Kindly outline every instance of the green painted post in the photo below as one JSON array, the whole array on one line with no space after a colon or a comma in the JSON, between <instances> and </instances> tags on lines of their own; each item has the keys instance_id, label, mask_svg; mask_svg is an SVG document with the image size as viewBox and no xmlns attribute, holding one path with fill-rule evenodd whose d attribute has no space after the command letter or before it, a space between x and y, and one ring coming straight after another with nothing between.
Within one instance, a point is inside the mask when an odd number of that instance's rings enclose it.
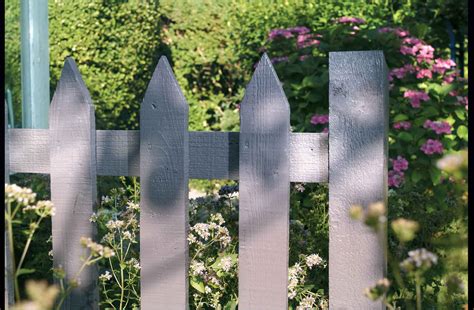
<instances>
[{"instance_id":1,"label":"green painted post","mask_svg":"<svg viewBox=\"0 0 474 310\"><path fill-rule=\"evenodd\" d=\"M49 83L49 65L48 22L48 0L21 0L21 67L22 89L22 128L48 128L48 117L50 100Z\"/></svg>"}]
</instances>

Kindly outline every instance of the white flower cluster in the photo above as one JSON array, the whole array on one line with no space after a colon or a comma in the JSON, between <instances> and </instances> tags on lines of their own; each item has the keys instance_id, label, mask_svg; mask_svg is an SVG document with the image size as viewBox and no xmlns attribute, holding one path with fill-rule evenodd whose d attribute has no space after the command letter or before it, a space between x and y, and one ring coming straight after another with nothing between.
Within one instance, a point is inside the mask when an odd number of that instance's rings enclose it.
<instances>
[{"instance_id":1,"label":"white flower cluster","mask_svg":"<svg viewBox=\"0 0 474 310\"><path fill-rule=\"evenodd\" d=\"M136 270L140 270L141 268L141 267L138 260L135 258L131 258L131 259L127 261L127 264L131 267Z\"/></svg>"},{"instance_id":2,"label":"white flower cluster","mask_svg":"<svg viewBox=\"0 0 474 310\"><path fill-rule=\"evenodd\" d=\"M296 287L297 289L298 284L303 284L306 273L301 266L299 262L293 265L293 266L289 268L288 273L288 298L291 299L295 298L297 294Z\"/></svg>"},{"instance_id":3,"label":"white flower cluster","mask_svg":"<svg viewBox=\"0 0 474 310\"><path fill-rule=\"evenodd\" d=\"M83 247L88 248L91 250L91 254L94 256L98 257L98 256L102 257L107 258L114 256L115 254L113 250L106 246L105 247L95 242L93 242L91 238L81 237L81 238L80 242Z\"/></svg>"},{"instance_id":4,"label":"white flower cluster","mask_svg":"<svg viewBox=\"0 0 474 310\"><path fill-rule=\"evenodd\" d=\"M191 260L190 268L193 275L198 276L202 276L206 272L206 268L203 262L202 262L194 260L192 262Z\"/></svg>"},{"instance_id":5,"label":"white flower cluster","mask_svg":"<svg viewBox=\"0 0 474 310\"><path fill-rule=\"evenodd\" d=\"M106 225L107 229L111 230L111 231L113 230L122 228L124 225L124 221L120 220L110 220Z\"/></svg>"},{"instance_id":6,"label":"white flower cluster","mask_svg":"<svg viewBox=\"0 0 474 310\"><path fill-rule=\"evenodd\" d=\"M15 202L23 206L26 206L34 202L36 198L36 193L33 193L31 189L29 188L24 188L19 186L15 184L9 184L5 183L5 203L10 203Z\"/></svg>"},{"instance_id":7,"label":"white flower cluster","mask_svg":"<svg viewBox=\"0 0 474 310\"><path fill-rule=\"evenodd\" d=\"M417 268L430 268L432 265L437 264L438 258L434 253L428 251L424 248L413 250L408 252L409 257L399 264L405 271L409 271L413 270Z\"/></svg>"},{"instance_id":8,"label":"white flower cluster","mask_svg":"<svg viewBox=\"0 0 474 310\"><path fill-rule=\"evenodd\" d=\"M135 202L128 201L127 204L127 208L128 210L139 211L140 209L139 204L137 203L133 203Z\"/></svg>"},{"instance_id":9,"label":"white flower cluster","mask_svg":"<svg viewBox=\"0 0 474 310\"><path fill-rule=\"evenodd\" d=\"M38 216L46 217L47 216L54 216L56 210L52 202L50 201L39 201L34 205L29 205L23 208L23 212L31 211L35 212Z\"/></svg>"},{"instance_id":10,"label":"white flower cluster","mask_svg":"<svg viewBox=\"0 0 474 310\"><path fill-rule=\"evenodd\" d=\"M300 302L296 309L297 310L310 310L314 309L315 303L316 303L316 299L312 296L305 296Z\"/></svg>"},{"instance_id":11,"label":"white flower cluster","mask_svg":"<svg viewBox=\"0 0 474 310\"><path fill-rule=\"evenodd\" d=\"M317 254L312 254L306 257L306 265L311 269L315 266L322 266L324 269L326 266L326 261L323 259Z\"/></svg>"},{"instance_id":12,"label":"white flower cluster","mask_svg":"<svg viewBox=\"0 0 474 310\"><path fill-rule=\"evenodd\" d=\"M198 223L190 228L190 232L187 239L190 245L195 244L202 246L204 241L208 241L209 238L216 239L224 249L230 244L231 240L230 233L226 227L222 226L225 222L221 214L217 213L211 215L209 223Z\"/></svg>"},{"instance_id":13,"label":"white flower cluster","mask_svg":"<svg viewBox=\"0 0 474 310\"><path fill-rule=\"evenodd\" d=\"M100 275L99 278L99 280L104 282L109 281L112 277L112 273L111 275L109 271L104 272L106 273Z\"/></svg>"},{"instance_id":14,"label":"white flower cluster","mask_svg":"<svg viewBox=\"0 0 474 310\"><path fill-rule=\"evenodd\" d=\"M232 257L228 256L222 258L218 265L224 272L228 272L231 268L233 264L232 263Z\"/></svg>"}]
</instances>

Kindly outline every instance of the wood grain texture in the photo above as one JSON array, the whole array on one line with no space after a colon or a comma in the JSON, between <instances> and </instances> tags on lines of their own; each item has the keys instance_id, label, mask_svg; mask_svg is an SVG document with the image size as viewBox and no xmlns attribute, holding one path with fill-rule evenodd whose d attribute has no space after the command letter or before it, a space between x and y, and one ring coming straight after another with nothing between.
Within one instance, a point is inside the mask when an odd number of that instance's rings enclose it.
<instances>
[{"instance_id":1,"label":"wood grain texture","mask_svg":"<svg viewBox=\"0 0 474 310\"><path fill-rule=\"evenodd\" d=\"M289 149L290 141L290 108L269 58L265 54L260 61L248 86L241 105L240 144L239 216L239 309L288 309L287 289L288 275L289 215L290 165Z\"/></svg>"},{"instance_id":2,"label":"wood grain texture","mask_svg":"<svg viewBox=\"0 0 474 310\"><path fill-rule=\"evenodd\" d=\"M55 267L62 266L67 274L66 283L79 271L83 263L80 258L85 253L80 243L80 237L95 238L95 226L88 220L94 211L97 196L96 189L95 123L94 110L90 95L72 58L67 58L52 101L49 116L50 152L51 197L56 209L56 214L52 218L53 252L53 262ZM96 283L98 274L95 266L89 266L80 275L80 286L74 290L64 302L63 309L98 309L98 290Z\"/></svg>"},{"instance_id":3,"label":"wood grain texture","mask_svg":"<svg viewBox=\"0 0 474 310\"><path fill-rule=\"evenodd\" d=\"M186 309L188 304L188 252L187 241L188 219L188 194L189 162L188 105L165 57L161 57L148 86L140 111L140 176L141 188L140 241L141 279L141 310L165 309Z\"/></svg>"},{"instance_id":4,"label":"wood grain texture","mask_svg":"<svg viewBox=\"0 0 474 310\"><path fill-rule=\"evenodd\" d=\"M5 299L4 308L8 309L10 305L13 305L14 301L14 293L12 267L12 262L9 255L6 254L10 252L9 250L10 244L7 237L7 232L6 229L4 233L5 237ZM5 183L10 183L10 176L9 151L8 118L8 112L7 103L5 100L5 147L4 151L5 159L4 165L5 169L4 174L5 179Z\"/></svg>"},{"instance_id":5,"label":"wood grain texture","mask_svg":"<svg viewBox=\"0 0 474 310\"><path fill-rule=\"evenodd\" d=\"M199 179L224 179L239 180L239 132L189 132L190 178ZM97 175L101 176L139 176L140 153L139 148L140 135L139 131L103 130L96 130ZM306 182L310 183L327 182L328 178L328 135L323 133L290 133L290 181L295 182ZM42 129L9 129L10 146L11 170L17 173L42 173L46 174L50 172L49 153L49 131Z\"/></svg>"},{"instance_id":6,"label":"wood grain texture","mask_svg":"<svg viewBox=\"0 0 474 310\"><path fill-rule=\"evenodd\" d=\"M334 52L329 55L329 182L329 304L330 309L385 309L381 302L372 302L363 295L363 290L385 276L386 263L385 250L373 233L361 223L351 220L349 216L349 208L355 204L367 205L374 202L381 201L387 204L388 104L388 73L382 50L367 52Z\"/></svg>"}]
</instances>

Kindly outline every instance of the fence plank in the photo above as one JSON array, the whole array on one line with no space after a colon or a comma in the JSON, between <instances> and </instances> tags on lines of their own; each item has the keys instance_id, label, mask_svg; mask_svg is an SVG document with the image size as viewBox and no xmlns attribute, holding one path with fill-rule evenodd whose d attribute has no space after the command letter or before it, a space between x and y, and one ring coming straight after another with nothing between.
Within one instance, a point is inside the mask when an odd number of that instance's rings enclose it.
<instances>
[{"instance_id":1,"label":"fence plank","mask_svg":"<svg viewBox=\"0 0 474 310\"><path fill-rule=\"evenodd\" d=\"M79 270L82 264L80 258L84 251L80 244L80 237L87 237L94 238L95 228L89 219L94 210L97 195L96 190L95 122L94 111L90 95L72 58L67 58L51 104L50 115L50 150L51 197L56 209L56 214L52 219L53 249L53 259L55 268L62 264L67 276L66 281L72 278ZM87 267L80 275L80 286L72 291L71 295L65 301L63 309L98 309L97 271L95 267Z\"/></svg>"},{"instance_id":2,"label":"fence plank","mask_svg":"<svg viewBox=\"0 0 474 310\"><path fill-rule=\"evenodd\" d=\"M12 272L13 268L11 260L9 255L6 254L10 252L9 250L10 244L7 237L7 233L5 229L4 235L5 233L5 302L4 306L7 310L14 302L14 296L13 277ZM5 183L10 183L10 168L9 151L8 118L8 111L7 104L5 101L5 164Z\"/></svg>"},{"instance_id":3,"label":"fence plank","mask_svg":"<svg viewBox=\"0 0 474 310\"><path fill-rule=\"evenodd\" d=\"M190 178L199 179L222 179L239 180L239 132L189 132ZM105 130L96 130L97 175L102 176L139 176L139 131ZM290 182L328 182L328 135L324 133L290 133ZM13 173L50 173L49 155L49 131L42 129L9 129L11 169Z\"/></svg>"},{"instance_id":4,"label":"fence plank","mask_svg":"<svg viewBox=\"0 0 474 310\"><path fill-rule=\"evenodd\" d=\"M188 194L189 153L188 146L188 105L165 57L161 57L150 82L140 110L140 169L141 191L140 239L141 279L141 309L147 310L156 309L186 309L188 302L188 281L187 277L188 255L187 240L188 218L187 214Z\"/></svg>"},{"instance_id":5,"label":"fence plank","mask_svg":"<svg viewBox=\"0 0 474 310\"><path fill-rule=\"evenodd\" d=\"M373 302L363 296L364 288L374 285L376 281L384 277L386 268L385 249L380 244L374 234L361 224L350 219L348 211L351 205L358 204L366 205L378 201L387 203L388 101L388 75L382 51L370 51L368 52L330 52L329 61L330 80L329 87L329 209L330 236L329 253L329 285L330 309L384 309L381 301Z\"/></svg>"},{"instance_id":6,"label":"fence plank","mask_svg":"<svg viewBox=\"0 0 474 310\"><path fill-rule=\"evenodd\" d=\"M240 161L239 204L239 309L287 309L288 299L287 295L289 230L289 193L290 177L289 172L290 112L288 103L275 72L268 57L263 55L248 86L241 107Z\"/></svg>"}]
</instances>

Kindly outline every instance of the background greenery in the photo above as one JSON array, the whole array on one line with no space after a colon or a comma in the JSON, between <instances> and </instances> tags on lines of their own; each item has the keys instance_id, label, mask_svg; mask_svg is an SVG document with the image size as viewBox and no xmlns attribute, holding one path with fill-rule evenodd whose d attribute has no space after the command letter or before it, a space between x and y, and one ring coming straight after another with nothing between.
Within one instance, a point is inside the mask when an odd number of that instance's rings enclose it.
<instances>
[{"instance_id":1,"label":"background greenery","mask_svg":"<svg viewBox=\"0 0 474 310\"><path fill-rule=\"evenodd\" d=\"M434 47L440 56L454 58L463 76L467 78L467 1L441 0L304 1L182 0L140 1L86 0L49 0L49 6L51 97L54 92L65 57L73 56L89 89L96 109L97 129L139 129L138 112L149 79L160 56L166 55L170 60L179 83L190 106L190 130L212 130L239 131L239 116L238 107L256 64L265 48L276 53L282 45L273 50L266 40L271 29L306 25L315 32L322 30L335 39L343 34L330 32L335 19L346 15L365 19L371 27L402 27ZM465 239L467 223L466 203L461 197L466 188L432 181L434 162L430 161L417 167L422 172L421 183L415 181L411 174L405 185L391 191L389 217L396 218L401 216L419 221L423 229L410 246L431 248L446 259L447 264L441 264L433 270L432 281L426 284L426 305L446 302L446 291L443 287L443 275L455 272L467 276L464 260L466 247ZM299 248L309 241L308 246L327 258L327 190L324 185L309 185L304 193L293 191L291 218L294 223L290 242ZM5 65L5 87L12 90L16 125L21 119L19 0L7 0L5 4ZM292 106L292 124L297 131L317 131L307 123L312 114L324 112L326 79L323 74L325 59L313 64L297 75L297 84L302 84L307 75L317 77L308 88L314 93L319 92L321 97L315 97L312 105L304 107L304 100L285 86L285 91ZM46 278L51 264L49 258L39 245L49 237L50 227L45 226L38 235L37 246L31 250L38 254L29 264L39 272L35 277ZM18 176L11 181L31 187L46 199L49 194L47 178L32 176ZM105 195L110 188L119 184L112 178L101 178L99 182L99 196ZM287 66L281 65L275 67L283 82L294 78ZM407 151L410 140L393 147L391 155ZM353 48L357 45L340 45L332 41L326 51ZM211 191L214 187L212 182L192 182L193 186ZM388 66L400 65L394 54L386 53ZM327 276L311 280L327 291ZM453 248L446 247L448 238L461 239L460 246ZM448 149L459 149L468 142L457 133L459 144ZM446 118L455 112L441 110L437 117ZM358 46L362 50L377 47L379 43ZM402 256L406 254L404 249L397 249L393 242L390 246ZM399 105L402 98L391 102L392 107ZM390 135L397 140L396 133L392 130ZM449 199L438 199L450 193ZM456 117L458 127L462 120Z\"/></svg>"}]
</instances>

